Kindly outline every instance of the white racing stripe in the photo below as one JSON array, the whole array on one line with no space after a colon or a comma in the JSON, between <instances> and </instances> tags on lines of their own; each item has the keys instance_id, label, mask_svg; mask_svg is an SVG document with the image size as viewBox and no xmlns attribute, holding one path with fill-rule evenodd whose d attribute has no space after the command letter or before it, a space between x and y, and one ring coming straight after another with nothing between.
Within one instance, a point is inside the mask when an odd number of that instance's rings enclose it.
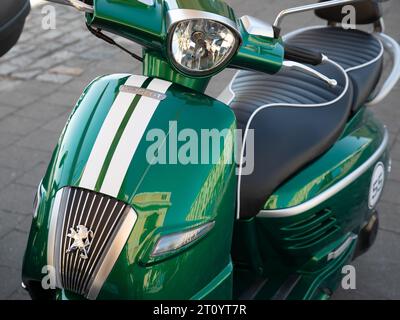
<instances>
[{"instance_id":1,"label":"white racing stripe","mask_svg":"<svg viewBox=\"0 0 400 320\"><path fill-rule=\"evenodd\" d=\"M105 160L118 129L124 117L136 95L131 93L123 92L119 92L114 102L109 111L97 137L83 173L80 183L80 187L85 188L90 190L94 190L97 180L99 176ZM125 84L126 85L141 87L147 77L138 75L129 77Z\"/></svg>"},{"instance_id":2,"label":"white racing stripe","mask_svg":"<svg viewBox=\"0 0 400 320\"><path fill-rule=\"evenodd\" d=\"M118 194L131 162L138 147L142 139L147 127L155 112L160 102L159 100L147 97L142 97L139 102L130 118L128 123L122 135L114 154L102 185L100 192L111 196L116 197ZM170 82L154 78L147 88L163 94L168 90L172 83Z\"/></svg>"}]
</instances>

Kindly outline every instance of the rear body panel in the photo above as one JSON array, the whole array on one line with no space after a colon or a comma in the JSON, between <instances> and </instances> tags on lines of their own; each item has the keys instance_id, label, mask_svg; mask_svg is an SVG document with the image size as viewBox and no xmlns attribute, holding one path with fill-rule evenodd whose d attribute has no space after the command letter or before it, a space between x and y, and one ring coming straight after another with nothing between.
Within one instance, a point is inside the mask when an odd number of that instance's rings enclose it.
<instances>
[{"instance_id":1,"label":"rear body panel","mask_svg":"<svg viewBox=\"0 0 400 320\"><path fill-rule=\"evenodd\" d=\"M201 138L201 130L208 129L226 130L225 134L235 129L235 119L231 110L225 105L209 97L159 79L127 75L112 75L99 78L89 85L75 107L62 134L42 184L44 192L37 216L33 223L24 262L23 277L26 281L42 281L42 268L48 264L48 251L51 208L57 191L65 187L70 187L93 191L112 197L132 207L137 216L136 223L111 271L107 276L97 298L112 299L187 299L212 295L214 290L220 290L218 297L230 298L232 267L230 257L231 233L234 215L234 201L236 184L234 164L227 162L216 163L212 160L197 163L181 163L181 157L175 160L167 157L189 152L184 148L193 133ZM216 225L206 236L192 246L175 254L155 259L149 255L161 235L189 229L214 220ZM228 150L233 153L225 139L218 147L217 155L221 160ZM65 291L56 297L74 298L74 294ZM135 87L148 88L136 95L131 91ZM175 136L188 128L192 130L187 135ZM163 163L162 151L166 152L167 162ZM154 152L154 143L158 143L158 152ZM187 285L187 279L191 279L191 286ZM156 135L165 132L165 137ZM214 145L210 143L210 150Z\"/></svg>"},{"instance_id":2,"label":"rear body panel","mask_svg":"<svg viewBox=\"0 0 400 320\"><path fill-rule=\"evenodd\" d=\"M246 221L239 221L236 226L234 240L234 262L245 268L256 266L264 277L269 279L264 289L258 294L257 298L272 298L289 277L295 278L285 299L323 299L328 297L327 292L333 292L343 277L342 267L350 263L356 248L358 233L367 223L376 208L370 208L368 203L372 174L377 163L381 162L388 169L389 155L387 145L387 131L366 108L362 108L350 121L340 139L323 155L280 186L267 201L264 208L256 218ZM258 248L250 257L243 253L249 250L241 239L252 232L256 233ZM342 188L341 183L351 176L355 178ZM335 251L342 252L336 258L329 258ZM328 191L332 191L328 197L323 197ZM362 169L362 174L353 175Z\"/></svg>"}]
</instances>

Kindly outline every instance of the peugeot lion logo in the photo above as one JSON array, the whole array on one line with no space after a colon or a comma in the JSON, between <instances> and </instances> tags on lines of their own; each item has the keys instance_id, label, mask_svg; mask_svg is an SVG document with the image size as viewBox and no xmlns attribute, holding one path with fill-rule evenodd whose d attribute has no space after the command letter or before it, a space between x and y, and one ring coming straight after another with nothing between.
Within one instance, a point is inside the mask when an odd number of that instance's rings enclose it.
<instances>
[{"instance_id":1,"label":"peugeot lion logo","mask_svg":"<svg viewBox=\"0 0 400 320\"><path fill-rule=\"evenodd\" d=\"M74 228L70 228L70 233L66 236L68 237L74 240L73 241L73 242L70 246L66 252L67 253L73 252L74 251L79 250L80 254L80 257L85 260L88 259L88 254L91 244L91 242L93 238L93 232L86 227L82 225L79 225L76 227L77 231L74 230Z\"/></svg>"}]
</instances>

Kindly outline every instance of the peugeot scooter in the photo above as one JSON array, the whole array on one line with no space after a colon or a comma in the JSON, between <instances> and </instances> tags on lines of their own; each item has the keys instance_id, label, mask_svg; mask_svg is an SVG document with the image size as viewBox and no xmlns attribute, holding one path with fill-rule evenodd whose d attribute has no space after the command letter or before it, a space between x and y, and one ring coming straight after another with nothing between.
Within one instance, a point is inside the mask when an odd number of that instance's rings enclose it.
<instances>
[{"instance_id":1,"label":"peugeot scooter","mask_svg":"<svg viewBox=\"0 0 400 320\"><path fill-rule=\"evenodd\" d=\"M342 268L371 247L377 234L379 217L376 207L390 169L387 130L369 109L383 100L395 85L400 75L399 44L384 33L381 7L377 1L337 0L325 1L281 11L272 25L250 16L236 17L233 9L221 0L143 0L121 1L97 0L56 0L84 12L88 29L94 35L129 52L114 41L110 32L129 39L143 46L143 56L129 53L143 63L143 75L115 74L99 77L91 82L78 100L61 135L46 173L37 190L32 224L23 264L23 285L35 299L328 299L342 280ZM328 23L282 35L281 26L285 16L310 10ZM217 100L204 94L211 78L227 67L239 70ZM356 8L358 24L373 24L373 33L341 27L343 6L349 4ZM388 78L381 79L384 52L392 56L393 66ZM220 133L216 143L205 147L204 130ZM202 137L199 149L188 145L189 137ZM201 161L192 157L198 151Z\"/></svg>"}]
</instances>

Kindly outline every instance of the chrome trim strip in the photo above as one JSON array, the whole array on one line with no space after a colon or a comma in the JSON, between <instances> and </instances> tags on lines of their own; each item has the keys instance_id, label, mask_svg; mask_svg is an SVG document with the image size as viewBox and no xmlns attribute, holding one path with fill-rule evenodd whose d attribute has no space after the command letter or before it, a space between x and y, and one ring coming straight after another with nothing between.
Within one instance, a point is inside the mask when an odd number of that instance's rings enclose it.
<instances>
[{"instance_id":1,"label":"chrome trim strip","mask_svg":"<svg viewBox=\"0 0 400 320\"><path fill-rule=\"evenodd\" d=\"M328 199L348 186L362 175L369 169L378 161L385 151L388 144L389 137L387 129L385 127L385 134L382 142L380 146L376 151L370 158L354 171L334 185L326 190L315 197L299 205L292 207L282 209L272 210L261 210L257 217L266 218L277 218L288 217L300 214L305 212L319 205Z\"/></svg>"},{"instance_id":2,"label":"chrome trim strip","mask_svg":"<svg viewBox=\"0 0 400 320\"><path fill-rule=\"evenodd\" d=\"M355 234L352 234L335 250L329 253L327 259L327 261L334 260L341 256L346 250L353 242L353 241L357 239L359 237Z\"/></svg>"},{"instance_id":3,"label":"chrome trim strip","mask_svg":"<svg viewBox=\"0 0 400 320\"><path fill-rule=\"evenodd\" d=\"M229 84L220 94L217 98L219 101L224 103L229 106L232 103L236 96L235 92L233 91L232 86L236 79L240 73L240 71L237 71L233 77Z\"/></svg>"},{"instance_id":4,"label":"chrome trim strip","mask_svg":"<svg viewBox=\"0 0 400 320\"><path fill-rule=\"evenodd\" d=\"M206 19L216 21L221 23L229 27L235 31L241 40L241 35L238 28L236 22L226 17L216 14L208 12L198 10L188 9L173 9L168 11L167 16L167 29L170 34L171 29L176 23L187 20L198 19Z\"/></svg>"},{"instance_id":5,"label":"chrome trim strip","mask_svg":"<svg viewBox=\"0 0 400 320\"><path fill-rule=\"evenodd\" d=\"M63 275L62 280L62 284L66 283L66 275L65 270L66 268L67 258L63 251L63 247L67 240L65 240L68 230L67 231L66 229L64 233L65 217L65 213L64 215L60 229L59 228L56 230L60 230L58 234L61 234L61 236L58 241L59 241L59 245L57 245L58 251L59 249L58 256L58 260L57 260L60 267L56 266L56 270L60 270L58 271ZM77 191L75 188L73 191L73 196L71 201L69 204L71 193L71 189L69 189L67 201L66 208L69 208L69 212L70 211L74 204ZM70 222L71 214L68 215L67 225L70 225Z\"/></svg>"},{"instance_id":6,"label":"chrome trim strip","mask_svg":"<svg viewBox=\"0 0 400 320\"><path fill-rule=\"evenodd\" d=\"M251 16L246 15L241 18L241 21L246 31L251 35L258 36L262 36L270 38L274 38L275 34L272 25L252 16Z\"/></svg>"},{"instance_id":7,"label":"chrome trim strip","mask_svg":"<svg viewBox=\"0 0 400 320\"><path fill-rule=\"evenodd\" d=\"M116 228L117 233L113 241L108 249L108 251L105 255L105 259L101 262L99 270L96 272L96 276L94 280L91 285L87 298L92 300L96 299L106 279L111 271L113 267L128 239L132 231L137 220L137 214L132 208L128 208L125 218L120 227Z\"/></svg>"},{"instance_id":8,"label":"chrome trim strip","mask_svg":"<svg viewBox=\"0 0 400 320\"><path fill-rule=\"evenodd\" d=\"M70 281L71 279L71 287L69 288L74 288L74 285L75 279L78 275L79 272L77 266L78 258L79 254L76 254L72 265L76 267L71 271ZM84 216L88 198L89 198L89 193L87 193L86 196L82 211L82 212L79 218L79 221L76 226L79 225L81 225L83 216ZM89 213L91 212L89 209ZM75 228L75 224L73 227ZM88 215L85 216L88 217ZM83 224L86 225L86 224L87 223ZM71 260L72 262L72 259Z\"/></svg>"},{"instance_id":9,"label":"chrome trim strip","mask_svg":"<svg viewBox=\"0 0 400 320\"><path fill-rule=\"evenodd\" d=\"M381 33L378 33L374 35L380 39L384 49L389 53L392 58L393 64L392 71L383 84L380 89L374 96L371 100L366 103L367 106L373 106L381 102L391 91L397 83L400 77L400 47L397 41L385 34Z\"/></svg>"},{"instance_id":10,"label":"chrome trim strip","mask_svg":"<svg viewBox=\"0 0 400 320\"><path fill-rule=\"evenodd\" d=\"M64 275L68 278L65 279L67 280L65 284L70 288L71 287L73 264L72 259L73 259L71 255L67 255L66 258L66 265L68 272ZM79 199L77 203L76 202L72 204L71 211L74 215L73 219L72 226L74 229L77 225L78 210L82 201L83 193L84 192L80 191ZM67 243L66 248L67 250L71 245L74 239L67 237L63 240ZM63 256L66 252L62 252ZM70 230L67 229L67 234Z\"/></svg>"},{"instance_id":11,"label":"chrome trim strip","mask_svg":"<svg viewBox=\"0 0 400 320\"><path fill-rule=\"evenodd\" d=\"M280 28L283 18L287 16L288 15L319 9L328 8L340 5L355 3L364 0L332 0L330 1L322 2L318 3L301 6L286 9L281 11L277 16L275 20L273 25L278 28Z\"/></svg>"},{"instance_id":12,"label":"chrome trim strip","mask_svg":"<svg viewBox=\"0 0 400 320\"><path fill-rule=\"evenodd\" d=\"M157 91L139 87L126 85L121 85L119 89L120 92L124 92L133 94L147 97L162 101L166 99L167 95L163 93Z\"/></svg>"},{"instance_id":13,"label":"chrome trim strip","mask_svg":"<svg viewBox=\"0 0 400 320\"><path fill-rule=\"evenodd\" d=\"M56 236L57 224L58 226L59 212L60 206L63 193L63 188L56 193L52 206L50 213L51 212L49 227L47 245L47 265L55 267L55 255L56 247L55 249Z\"/></svg>"}]
</instances>

